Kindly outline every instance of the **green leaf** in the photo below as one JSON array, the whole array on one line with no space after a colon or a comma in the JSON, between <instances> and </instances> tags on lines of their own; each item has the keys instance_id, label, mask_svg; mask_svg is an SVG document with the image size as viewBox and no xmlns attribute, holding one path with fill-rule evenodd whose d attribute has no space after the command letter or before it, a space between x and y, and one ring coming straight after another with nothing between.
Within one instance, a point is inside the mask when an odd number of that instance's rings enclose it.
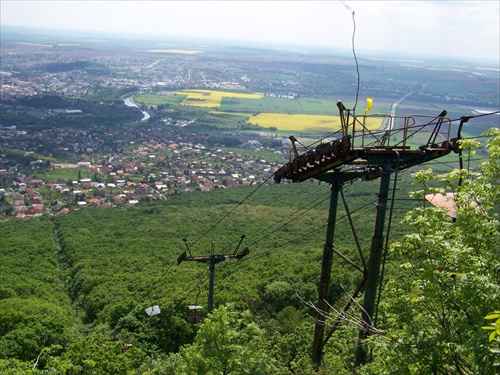
<instances>
[{"instance_id":1,"label":"green leaf","mask_svg":"<svg viewBox=\"0 0 500 375\"><path fill-rule=\"evenodd\" d=\"M494 330L489 336L489 342L492 342L495 338L495 337L497 334L496 330L495 332Z\"/></svg>"},{"instance_id":2,"label":"green leaf","mask_svg":"<svg viewBox=\"0 0 500 375\"><path fill-rule=\"evenodd\" d=\"M500 318L500 312L495 312L493 313L488 315L483 318L485 319L493 319Z\"/></svg>"}]
</instances>

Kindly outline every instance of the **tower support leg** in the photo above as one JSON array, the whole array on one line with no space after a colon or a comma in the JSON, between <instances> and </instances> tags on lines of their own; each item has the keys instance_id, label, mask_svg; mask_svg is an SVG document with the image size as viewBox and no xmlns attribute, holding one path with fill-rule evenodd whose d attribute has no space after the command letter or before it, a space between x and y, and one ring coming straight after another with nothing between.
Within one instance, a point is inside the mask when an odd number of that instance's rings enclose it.
<instances>
[{"instance_id":1,"label":"tower support leg","mask_svg":"<svg viewBox=\"0 0 500 375\"><path fill-rule=\"evenodd\" d=\"M329 212L326 239L324 246L323 252L320 282L318 290L318 301L317 305L318 311L316 319L312 349L312 358L313 362L319 365L321 361L321 357L323 345L323 340L325 328L325 318L321 311L327 311L327 303L331 274L333 255L333 238L334 238L338 198L339 192L341 188L341 183L335 180L331 185L331 191Z\"/></svg>"},{"instance_id":2,"label":"tower support leg","mask_svg":"<svg viewBox=\"0 0 500 375\"><path fill-rule=\"evenodd\" d=\"M364 342L370 333L368 327L372 325L373 320L381 261L383 251L384 239L385 213L386 215L391 173L391 164L384 166L382 172L377 205L375 228L371 243L370 254L367 266L367 275L362 316L362 322L364 327L360 329L355 363L359 365L367 363L367 351Z\"/></svg>"},{"instance_id":3,"label":"tower support leg","mask_svg":"<svg viewBox=\"0 0 500 375\"><path fill-rule=\"evenodd\" d=\"M207 312L211 313L213 309L214 293L214 288L215 268L216 261L213 257L210 259L209 270L209 290Z\"/></svg>"}]
</instances>

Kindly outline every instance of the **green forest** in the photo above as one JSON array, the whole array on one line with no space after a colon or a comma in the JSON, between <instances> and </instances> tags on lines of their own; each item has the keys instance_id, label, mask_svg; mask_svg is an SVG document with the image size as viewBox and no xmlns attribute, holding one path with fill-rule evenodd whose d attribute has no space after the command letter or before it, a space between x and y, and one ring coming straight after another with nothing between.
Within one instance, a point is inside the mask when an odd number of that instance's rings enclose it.
<instances>
[{"instance_id":1,"label":"green forest","mask_svg":"<svg viewBox=\"0 0 500 375\"><path fill-rule=\"evenodd\" d=\"M334 374L492 374L500 371L500 129L489 130L483 146L472 140L461 141L463 148L474 154L476 148L485 147L490 155L478 168L442 172L424 165L393 177L392 213L386 222L387 241L375 320L368 328L361 323L362 308L356 301L342 313L363 275L340 256L334 260L328 299L329 309L324 312L327 331L336 326L324 348L321 363L312 362L311 355L322 254L328 220L330 185L316 181L177 194L161 202L144 202L133 207L110 209L93 208L26 220L0 220L0 373L7 374ZM343 186L337 214L334 246L347 258L359 264L361 256L368 257L375 218L379 180L354 182ZM198 262L177 262L184 250L194 256L234 253L243 234L242 247L248 247L250 254L215 265L214 311L208 313L209 264ZM450 218L444 209L434 207L424 199L426 194L454 192L458 217ZM361 343L368 354L368 363L356 366L354 361L360 328L372 333ZM147 310L158 305L155 315Z\"/></svg>"}]
</instances>

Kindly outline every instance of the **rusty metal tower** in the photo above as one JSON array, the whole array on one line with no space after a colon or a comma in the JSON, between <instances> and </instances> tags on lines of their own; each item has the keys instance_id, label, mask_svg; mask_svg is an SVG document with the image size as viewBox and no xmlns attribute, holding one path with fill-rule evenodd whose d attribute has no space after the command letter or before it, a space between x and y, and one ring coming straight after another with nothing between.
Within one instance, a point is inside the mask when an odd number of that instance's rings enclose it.
<instances>
[{"instance_id":1,"label":"rusty metal tower","mask_svg":"<svg viewBox=\"0 0 500 375\"><path fill-rule=\"evenodd\" d=\"M352 302L364 288L364 299L362 305L362 326L360 330L356 355L356 365L367 363L367 354L363 342L371 333L373 323L384 243L385 220L389 196L391 175L400 171L446 155L453 151L458 151L458 138L450 139L451 120L445 117L448 112L444 111L437 116L412 115L408 116L378 115L353 115L340 100L337 104L342 125L340 130L308 147L301 144L295 137L291 136L293 154L290 161L277 170L274 176L275 182L280 183L283 179L298 183L313 178L326 182L331 185L330 205L318 292L317 313L312 350L312 358L315 363L320 363L324 346L339 324L339 319L325 336L325 314L328 310L328 294L334 253L363 273L362 280L344 309L344 313L349 309ZM340 252L334 245L335 226L339 192L345 203L341 187L347 182L355 180L372 180L380 178L380 184L376 209L375 225L367 262L357 242L362 264L358 265ZM384 130L371 131L367 125L369 119L380 119ZM411 145L416 138L423 143L418 147L412 149ZM299 153L297 145L304 148L305 152Z\"/></svg>"}]
</instances>

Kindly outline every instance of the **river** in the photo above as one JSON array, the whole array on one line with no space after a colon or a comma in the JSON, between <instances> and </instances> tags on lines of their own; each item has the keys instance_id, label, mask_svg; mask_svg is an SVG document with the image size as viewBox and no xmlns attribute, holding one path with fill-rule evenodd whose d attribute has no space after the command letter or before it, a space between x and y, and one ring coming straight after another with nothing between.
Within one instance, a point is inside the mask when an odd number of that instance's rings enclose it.
<instances>
[{"instance_id":1,"label":"river","mask_svg":"<svg viewBox=\"0 0 500 375\"><path fill-rule=\"evenodd\" d=\"M139 108L139 106L134 103L131 99L133 97L128 97L124 99L124 104L129 107L135 107ZM144 117L140 120L143 121L143 122L146 121L150 118L150 116L147 112L143 111L141 111Z\"/></svg>"}]
</instances>

